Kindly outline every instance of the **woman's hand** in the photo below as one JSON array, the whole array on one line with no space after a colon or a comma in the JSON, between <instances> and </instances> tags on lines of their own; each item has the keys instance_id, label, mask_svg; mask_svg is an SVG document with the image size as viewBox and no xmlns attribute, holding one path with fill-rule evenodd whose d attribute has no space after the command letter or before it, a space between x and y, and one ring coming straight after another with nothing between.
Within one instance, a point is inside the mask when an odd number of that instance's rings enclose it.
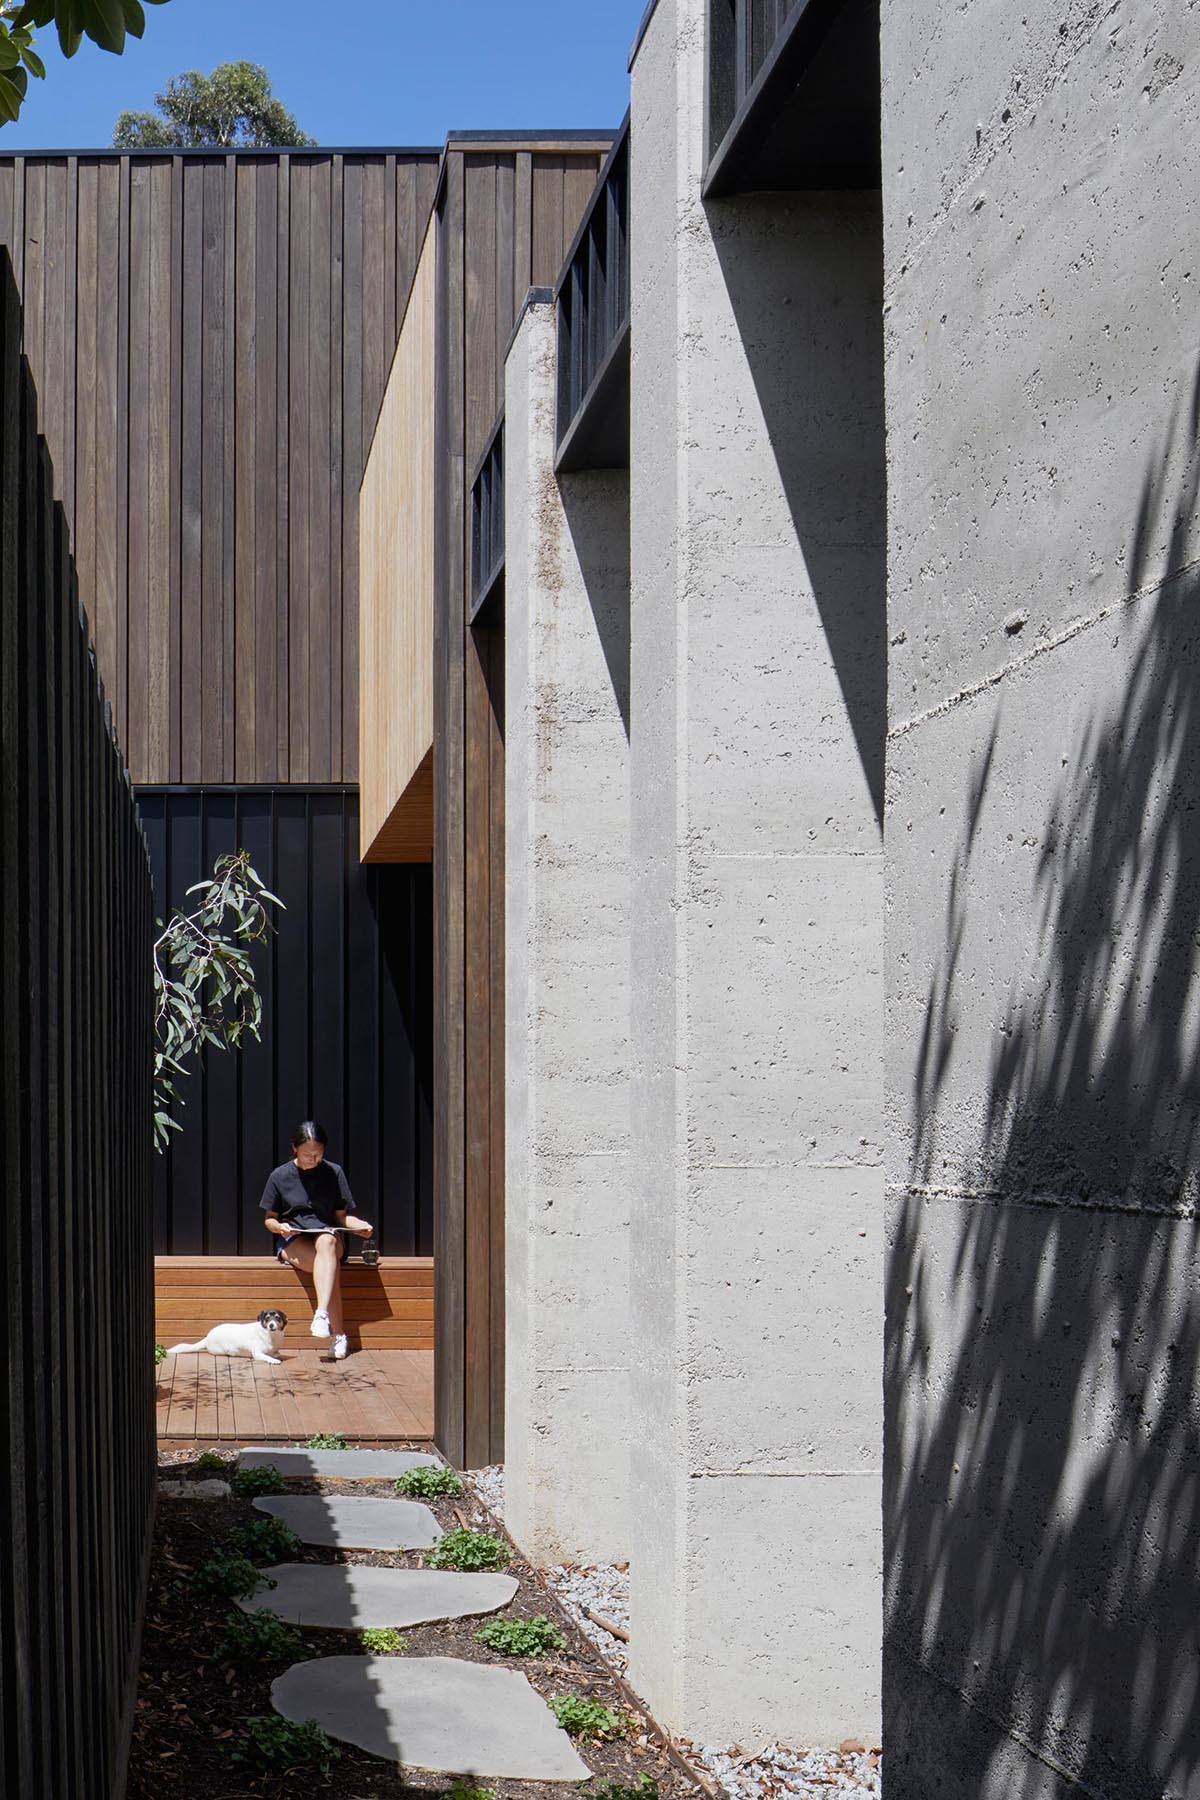
<instances>
[{"instance_id":1,"label":"woman's hand","mask_svg":"<svg viewBox=\"0 0 1200 1800\"><path fill-rule=\"evenodd\" d=\"M345 1225L347 1230L362 1236L371 1236L374 1227L368 1222L356 1215L346 1216Z\"/></svg>"}]
</instances>

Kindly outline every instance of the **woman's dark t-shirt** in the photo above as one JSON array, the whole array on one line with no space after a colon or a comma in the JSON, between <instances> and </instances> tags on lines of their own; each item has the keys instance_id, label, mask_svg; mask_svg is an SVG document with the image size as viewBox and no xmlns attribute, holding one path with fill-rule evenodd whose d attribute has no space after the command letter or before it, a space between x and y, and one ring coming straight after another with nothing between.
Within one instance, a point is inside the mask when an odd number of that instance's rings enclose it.
<instances>
[{"instance_id":1,"label":"woman's dark t-shirt","mask_svg":"<svg viewBox=\"0 0 1200 1800\"><path fill-rule=\"evenodd\" d=\"M262 1211L276 1213L281 1221L294 1232L317 1232L338 1226L336 1215L339 1210L354 1212L354 1203L346 1177L341 1167L325 1158L312 1169L302 1170L291 1160L273 1170L267 1181L260 1204Z\"/></svg>"}]
</instances>

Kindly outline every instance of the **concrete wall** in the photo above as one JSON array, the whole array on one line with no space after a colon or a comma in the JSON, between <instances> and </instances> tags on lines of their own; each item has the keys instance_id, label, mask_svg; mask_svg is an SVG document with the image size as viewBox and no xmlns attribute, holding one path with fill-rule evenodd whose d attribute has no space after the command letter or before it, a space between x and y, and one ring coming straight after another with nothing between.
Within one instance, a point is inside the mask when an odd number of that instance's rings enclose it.
<instances>
[{"instance_id":1,"label":"concrete wall","mask_svg":"<svg viewBox=\"0 0 1200 1800\"><path fill-rule=\"evenodd\" d=\"M629 1553L628 1392L628 1023L629 1007L628 476L617 471L554 478L555 343L553 306L528 309L509 355L506 372L506 1289L506 1522L535 1562L623 1560Z\"/></svg>"},{"instance_id":2,"label":"concrete wall","mask_svg":"<svg viewBox=\"0 0 1200 1800\"><path fill-rule=\"evenodd\" d=\"M1197 207L1200 17L1184 0L1102 7L1087 0L949 9L933 0L883 0L889 482L889 1187L886 1710L888 1800L1055 1800L1080 1793L1120 1800L1200 1794L1195 1568L1200 1554L1198 1180L1200 649L1197 639Z\"/></svg>"},{"instance_id":3,"label":"concrete wall","mask_svg":"<svg viewBox=\"0 0 1200 1800\"><path fill-rule=\"evenodd\" d=\"M882 865L879 814L884 728L884 561L880 224L877 198L841 196L703 203L703 0L659 0L632 70L631 839L633 871L632 1036L633 1564L632 1677L662 1720L702 1742L827 1742L878 1731L882 1256Z\"/></svg>"}]
</instances>

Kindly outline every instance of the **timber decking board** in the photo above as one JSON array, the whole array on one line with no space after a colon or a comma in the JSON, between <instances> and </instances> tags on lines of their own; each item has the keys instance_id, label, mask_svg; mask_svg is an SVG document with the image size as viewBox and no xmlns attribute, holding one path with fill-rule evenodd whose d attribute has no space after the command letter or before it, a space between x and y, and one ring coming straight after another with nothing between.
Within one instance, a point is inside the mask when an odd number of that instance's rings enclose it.
<instances>
[{"instance_id":1,"label":"timber decking board","mask_svg":"<svg viewBox=\"0 0 1200 1800\"><path fill-rule=\"evenodd\" d=\"M137 783L351 781L357 778L357 496L363 456L382 394L437 177L438 154L309 151L283 154L0 156L0 242L8 244L25 303L25 346L39 390L40 414L72 536L116 733Z\"/></svg>"},{"instance_id":2,"label":"timber decking board","mask_svg":"<svg viewBox=\"0 0 1200 1800\"><path fill-rule=\"evenodd\" d=\"M269 1257L159 1257L155 1259L155 1335L168 1349L176 1342L199 1342L216 1323L253 1318L264 1306L277 1305L288 1314L288 1351L305 1337L316 1298L311 1280ZM432 1347L434 1310L432 1262L423 1258L385 1258L374 1271L353 1258L343 1266L341 1288L346 1329L352 1349L425 1351Z\"/></svg>"},{"instance_id":3,"label":"timber decking board","mask_svg":"<svg viewBox=\"0 0 1200 1800\"><path fill-rule=\"evenodd\" d=\"M353 1441L426 1442L432 1439L432 1393L429 1352L363 1351L335 1364L324 1346L287 1350L281 1365L257 1363L245 1358L216 1358L200 1353L168 1358L159 1368L155 1392L158 1437L179 1442L271 1442L299 1440L317 1431L342 1431Z\"/></svg>"}]
</instances>

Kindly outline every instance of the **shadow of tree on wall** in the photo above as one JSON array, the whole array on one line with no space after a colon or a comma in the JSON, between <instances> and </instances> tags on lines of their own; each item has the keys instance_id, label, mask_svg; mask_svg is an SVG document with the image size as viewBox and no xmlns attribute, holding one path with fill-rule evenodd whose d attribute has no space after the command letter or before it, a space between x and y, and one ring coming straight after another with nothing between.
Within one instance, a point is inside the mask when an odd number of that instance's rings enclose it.
<instances>
[{"instance_id":1,"label":"shadow of tree on wall","mask_svg":"<svg viewBox=\"0 0 1200 1800\"><path fill-rule=\"evenodd\" d=\"M1047 798L1030 901L992 885L986 911L978 869L995 850L1018 750L1000 756L1001 708L968 780L963 834L949 878L942 958L930 986L913 1087L910 1190L892 1204L887 1289L885 1694L888 1794L908 1799L1036 1800L1083 1792L1115 1800L1194 1800L1200 1793L1200 1055L1200 384L1177 410L1140 498L1128 562L1127 605L1097 627L1127 669L1119 702L1095 716ZM979 958L1012 958L1009 998L994 1019L986 1093L962 1075L987 1020L971 970ZM1088 660L1081 648L1054 656L1079 676ZM1027 753L1039 758L1058 727L1049 722ZM1036 920L1036 938L1018 942L1026 920Z\"/></svg>"}]
</instances>

